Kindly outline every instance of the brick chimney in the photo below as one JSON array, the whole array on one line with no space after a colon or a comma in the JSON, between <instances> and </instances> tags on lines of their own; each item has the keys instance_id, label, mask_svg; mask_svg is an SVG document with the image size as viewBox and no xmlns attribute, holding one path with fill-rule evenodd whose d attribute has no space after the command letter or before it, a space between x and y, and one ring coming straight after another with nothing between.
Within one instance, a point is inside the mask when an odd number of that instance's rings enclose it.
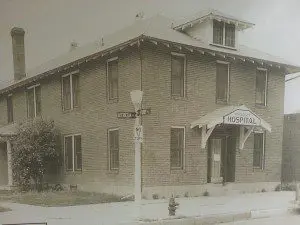
<instances>
[{"instance_id":1,"label":"brick chimney","mask_svg":"<svg viewBox=\"0 0 300 225\"><path fill-rule=\"evenodd\" d=\"M17 81L25 77L26 76L25 69L25 52L24 41L25 31L21 28L15 27L11 29L12 43L13 56L14 74L14 80Z\"/></svg>"}]
</instances>

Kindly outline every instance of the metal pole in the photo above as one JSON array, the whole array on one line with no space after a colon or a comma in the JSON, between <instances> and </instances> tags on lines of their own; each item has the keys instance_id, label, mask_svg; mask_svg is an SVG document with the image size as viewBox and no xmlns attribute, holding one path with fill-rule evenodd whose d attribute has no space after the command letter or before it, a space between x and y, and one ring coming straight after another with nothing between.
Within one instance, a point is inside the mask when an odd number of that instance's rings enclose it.
<instances>
[{"instance_id":1,"label":"metal pole","mask_svg":"<svg viewBox=\"0 0 300 225\"><path fill-rule=\"evenodd\" d=\"M140 203L141 199L141 145L140 141L135 140L135 201L136 203ZM141 125L140 122L140 115L138 115L138 108L135 109L137 115L135 119L135 124L134 129L135 129ZM135 133L134 134L135 136Z\"/></svg>"}]
</instances>

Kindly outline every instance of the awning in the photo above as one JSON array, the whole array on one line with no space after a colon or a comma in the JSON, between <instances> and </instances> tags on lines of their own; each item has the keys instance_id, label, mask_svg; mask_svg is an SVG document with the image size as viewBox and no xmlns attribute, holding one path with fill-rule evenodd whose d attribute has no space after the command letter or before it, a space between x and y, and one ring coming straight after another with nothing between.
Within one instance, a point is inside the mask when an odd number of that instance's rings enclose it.
<instances>
[{"instance_id":1,"label":"awning","mask_svg":"<svg viewBox=\"0 0 300 225\"><path fill-rule=\"evenodd\" d=\"M0 127L0 137L4 137L11 136L15 135L17 131L17 124L13 123L2 127Z\"/></svg>"},{"instance_id":2,"label":"awning","mask_svg":"<svg viewBox=\"0 0 300 225\"><path fill-rule=\"evenodd\" d=\"M216 125L221 124L227 124L236 125L241 127L240 132L240 148L242 149L246 140L254 129L260 128L271 132L271 125L267 123L267 122L257 115L244 105L239 106L228 106L220 108L202 117L191 123L191 128L197 127L202 128L202 147L205 148L207 140L212 132Z\"/></svg>"}]
</instances>

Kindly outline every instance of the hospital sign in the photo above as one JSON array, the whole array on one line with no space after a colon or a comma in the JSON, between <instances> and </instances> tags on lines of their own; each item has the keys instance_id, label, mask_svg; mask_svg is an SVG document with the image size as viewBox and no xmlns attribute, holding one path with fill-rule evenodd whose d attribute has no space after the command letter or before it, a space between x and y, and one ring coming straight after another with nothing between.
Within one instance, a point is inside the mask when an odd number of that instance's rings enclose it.
<instances>
[{"instance_id":1,"label":"hospital sign","mask_svg":"<svg viewBox=\"0 0 300 225\"><path fill-rule=\"evenodd\" d=\"M261 124L261 120L254 114L250 111L248 110L244 110L238 109L228 114L223 117L223 123L225 124L244 125L254 126L258 126Z\"/></svg>"}]
</instances>

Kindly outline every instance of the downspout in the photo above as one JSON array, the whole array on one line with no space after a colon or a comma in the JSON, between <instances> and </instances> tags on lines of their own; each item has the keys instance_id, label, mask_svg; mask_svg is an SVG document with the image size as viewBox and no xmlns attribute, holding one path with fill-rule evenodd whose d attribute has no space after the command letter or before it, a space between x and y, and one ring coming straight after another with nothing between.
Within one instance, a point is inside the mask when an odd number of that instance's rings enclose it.
<instances>
[{"instance_id":1,"label":"downspout","mask_svg":"<svg viewBox=\"0 0 300 225\"><path fill-rule=\"evenodd\" d=\"M143 81L142 77L143 65L143 58L141 46L141 41L139 38L138 43L138 52L140 60L140 90L143 91L143 87L142 83ZM140 159L141 165L141 194L143 190L143 153L143 145L141 142L141 150L140 148L141 154L141 161ZM140 112L140 125L143 125L142 114L142 112ZM142 109L143 107L143 103L141 107ZM143 98L144 100L144 95ZM144 134L143 135L144 137Z\"/></svg>"}]
</instances>

